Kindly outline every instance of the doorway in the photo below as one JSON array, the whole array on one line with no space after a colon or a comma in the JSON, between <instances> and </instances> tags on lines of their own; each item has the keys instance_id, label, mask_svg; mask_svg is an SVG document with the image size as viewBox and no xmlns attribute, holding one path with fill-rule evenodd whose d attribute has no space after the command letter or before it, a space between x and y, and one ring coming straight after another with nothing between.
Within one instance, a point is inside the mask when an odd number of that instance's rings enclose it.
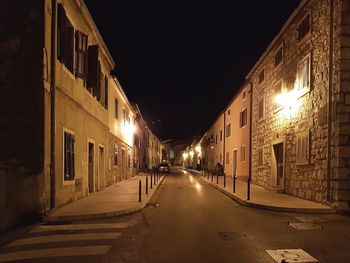
<instances>
[{"instance_id":1,"label":"doorway","mask_svg":"<svg viewBox=\"0 0 350 263\"><path fill-rule=\"evenodd\" d=\"M105 186L105 173L104 156L104 148L103 146L99 146L99 157L98 161L99 183L99 189L103 189Z\"/></svg>"},{"instance_id":2,"label":"doorway","mask_svg":"<svg viewBox=\"0 0 350 263\"><path fill-rule=\"evenodd\" d=\"M284 188L284 143L282 142L283 143L278 143L273 145L273 167L274 183L276 187L283 190Z\"/></svg>"},{"instance_id":3,"label":"doorway","mask_svg":"<svg viewBox=\"0 0 350 263\"><path fill-rule=\"evenodd\" d=\"M231 171L233 171L232 175L235 176L237 176L237 160L238 156L237 154L237 150L236 148L233 152L232 168L233 170Z\"/></svg>"},{"instance_id":4,"label":"doorway","mask_svg":"<svg viewBox=\"0 0 350 263\"><path fill-rule=\"evenodd\" d=\"M88 185L89 193L93 193L95 189L94 186L94 144L90 142L88 144Z\"/></svg>"}]
</instances>

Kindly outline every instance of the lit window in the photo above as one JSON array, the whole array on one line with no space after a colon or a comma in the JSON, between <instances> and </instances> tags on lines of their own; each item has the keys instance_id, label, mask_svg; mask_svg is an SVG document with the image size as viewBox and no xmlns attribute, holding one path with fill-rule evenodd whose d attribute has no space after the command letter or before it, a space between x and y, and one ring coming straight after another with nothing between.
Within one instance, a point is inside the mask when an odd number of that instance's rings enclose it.
<instances>
[{"instance_id":1,"label":"lit window","mask_svg":"<svg viewBox=\"0 0 350 263\"><path fill-rule=\"evenodd\" d=\"M298 66L298 89L300 93L300 97L301 96L310 91L310 55L309 55L305 58L304 58Z\"/></svg>"},{"instance_id":2,"label":"lit window","mask_svg":"<svg viewBox=\"0 0 350 263\"><path fill-rule=\"evenodd\" d=\"M310 136L309 137L310 132L308 131L304 131L306 132L298 133L296 137L297 138L296 151L296 164L299 165L308 165L310 162L310 140L309 142Z\"/></svg>"},{"instance_id":3,"label":"lit window","mask_svg":"<svg viewBox=\"0 0 350 263\"><path fill-rule=\"evenodd\" d=\"M262 97L259 99L258 106L258 119L259 121L264 119L265 111L265 101L264 97Z\"/></svg>"}]
</instances>

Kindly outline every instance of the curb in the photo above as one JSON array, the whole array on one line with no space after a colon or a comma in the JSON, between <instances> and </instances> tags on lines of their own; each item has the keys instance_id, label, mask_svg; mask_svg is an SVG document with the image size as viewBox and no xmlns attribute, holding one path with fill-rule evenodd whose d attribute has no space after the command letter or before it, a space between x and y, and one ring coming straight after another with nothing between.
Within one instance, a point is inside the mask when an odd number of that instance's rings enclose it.
<instances>
[{"instance_id":1,"label":"curb","mask_svg":"<svg viewBox=\"0 0 350 263\"><path fill-rule=\"evenodd\" d=\"M148 205L150 201L157 191L159 187L162 183L166 177L166 175L165 174L155 186L154 184L155 187L152 193L149 193L141 203L132 208L128 209L120 210L109 212L105 212L93 214L78 215L56 216L52 216L48 215L44 220L45 223L56 223L83 220L89 220L107 218L125 215L131 214L139 211L143 209Z\"/></svg>"},{"instance_id":2,"label":"curb","mask_svg":"<svg viewBox=\"0 0 350 263\"><path fill-rule=\"evenodd\" d=\"M247 200L244 200L235 195L234 194L227 191L214 183L206 181L206 180L199 175L189 170L185 170L187 171L194 175L202 181L210 185L216 189L232 199L238 203L243 206L245 206L258 209L269 210L277 212L299 213L314 214L334 214L336 213L336 209L330 208L324 208L326 209L318 208L301 208L283 207L267 205L255 203L252 202Z\"/></svg>"}]
</instances>

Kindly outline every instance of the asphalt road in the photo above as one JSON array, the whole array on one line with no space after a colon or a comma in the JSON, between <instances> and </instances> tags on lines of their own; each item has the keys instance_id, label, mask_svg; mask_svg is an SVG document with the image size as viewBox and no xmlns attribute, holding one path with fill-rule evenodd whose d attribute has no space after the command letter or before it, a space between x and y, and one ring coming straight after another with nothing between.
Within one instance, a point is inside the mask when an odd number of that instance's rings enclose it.
<instances>
[{"instance_id":1,"label":"asphalt road","mask_svg":"<svg viewBox=\"0 0 350 263\"><path fill-rule=\"evenodd\" d=\"M0 244L7 246L0 249L0 262L9 262L10 257L15 261L21 258L26 262L104 262L185 263L189 262L232 263L246 262L252 263L277 262L265 251L279 249L302 249L321 262L334 263L350 263L350 218L337 215L308 215L281 213L243 207L212 187L202 182L189 173L181 170L173 170L167 177L152 200L151 205L140 212L127 216L87 222L75 222L61 226L34 226L9 238L5 243L0 237ZM320 229L306 230L298 230L291 227L288 222L297 223L302 221L314 221Z\"/></svg>"}]
</instances>

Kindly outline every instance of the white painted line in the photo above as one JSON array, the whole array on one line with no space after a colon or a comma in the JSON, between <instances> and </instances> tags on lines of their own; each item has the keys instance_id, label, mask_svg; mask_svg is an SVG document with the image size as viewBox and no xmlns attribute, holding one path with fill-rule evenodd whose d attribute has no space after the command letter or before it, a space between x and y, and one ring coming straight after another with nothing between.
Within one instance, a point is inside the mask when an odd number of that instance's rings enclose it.
<instances>
[{"instance_id":1,"label":"white painted line","mask_svg":"<svg viewBox=\"0 0 350 263\"><path fill-rule=\"evenodd\" d=\"M314 258L303 250L301 249L282 249L280 250L266 250L266 251L275 261L279 263L285 260L285 262L307 263L319 262L318 261L318 260Z\"/></svg>"},{"instance_id":2,"label":"white painted line","mask_svg":"<svg viewBox=\"0 0 350 263\"><path fill-rule=\"evenodd\" d=\"M5 247L11 247L27 245L45 243L63 242L72 241L96 240L107 240L116 239L122 234L120 233L89 233L85 234L67 234L51 235L36 237L20 239L14 241L6 245Z\"/></svg>"},{"instance_id":3,"label":"white painted line","mask_svg":"<svg viewBox=\"0 0 350 263\"><path fill-rule=\"evenodd\" d=\"M95 224L79 224L59 225L42 225L35 228L30 231L30 233L47 232L51 231L70 230L75 230L96 229L115 229L124 228L128 227L128 222L125 222L121 223L115 223Z\"/></svg>"},{"instance_id":4,"label":"white painted line","mask_svg":"<svg viewBox=\"0 0 350 263\"><path fill-rule=\"evenodd\" d=\"M318 223L327 222L327 219L323 218L319 216L295 216L296 219L302 222L307 223Z\"/></svg>"},{"instance_id":5,"label":"white painted line","mask_svg":"<svg viewBox=\"0 0 350 263\"><path fill-rule=\"evenodd\" d=\"M0 262L4 262L35 259L43 258L62 257L85 256L94 256L107 254L111 246L84 246L86 247L81 247L59 248L48 249L32 250L23 251L8 253L0 254Z\"/></svg>"},{"instance_id":6,"label":"white painted line","mask_svg":"<svg viewBox=\"0 0 350 263\"><path fill-rule=\"evenodd\" d=\"M323 228L322 225L321 225L314 223L289 223L289 227L290 226L298 230L319 230Z\"/></svg>"}]
</instances>

